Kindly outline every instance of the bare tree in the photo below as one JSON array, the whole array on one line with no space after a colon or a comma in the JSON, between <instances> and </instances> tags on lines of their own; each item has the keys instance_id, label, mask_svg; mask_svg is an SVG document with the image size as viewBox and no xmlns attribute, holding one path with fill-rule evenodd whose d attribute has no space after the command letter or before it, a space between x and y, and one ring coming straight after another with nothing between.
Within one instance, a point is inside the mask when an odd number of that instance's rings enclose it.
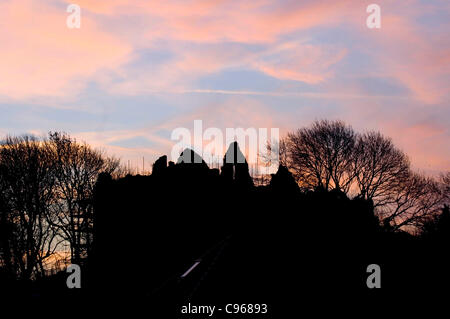
<instances>
[{"instance_id":1,"label":"bare tree","mask_svg":"<svg viewBox=\"0 0 450 319\"><path fill-rule=\"evenodd\" d=\"M378 132L370 132L358 136L354 154L353 166L356 186L360 197L373 200L375 207L386 205L392 201L392 194L399 186L408 180L410 167L409 160L405 154L394 146L391 139L385 137Z\"/></svg>"},{"instance_id":2,"label":"bare tree","mask_svg":"<svg viewBox=\"0 0 450 319\"><path fill-rule=\"evenodd\" d=\"M70 247L72 262L79 262L88 252L92 238L92 203L93 189L98 175L102 172L112 173L119 167L119 161L105 156L102 152L93 149L85 143L78 143L65 134L59 133L50 133L48 138L39 139L33 136L9 137L0 144L0 264L16 276L25 279L44 274L44 261L55 253L63 244Z\"/></svg>"},{"instance_id":3,"label":"bare tree","mask_svg":"<svg viewBox=\"0 0 450 319\"><path fill-rule=\"evenodd\" d=\"M373 202L375 210L386 226L396 229L419 225L426 217L434 214L440 210L449 197L449 174L442 175L440 183L435 179L411 171L409 160L405 154L394 146L391 140L377 132L371 132L363 134L356 134L350 127L339 121L316 121L309 127L300 129L293 133L289 133L282 142L285 147L284 151L286 155L284 160L290 170L296 178L300 186L307 189L322 188L326 190L338 189L348 194L350 190L356 191L357 196Z\"/></svg>"},{"instance_id":4,"label":"bare tree","mask_svg":"<svg viewBox=\"0 0 450 319\"><path fill-rule=\"evenodd\" d=\"M54 241L57 236L56 229L46 221L51 213L49 209L54 200L55 188L54 168L55 162L54 154L48 146L48 143L31 136L23 136L21 137L7 137L0 147L0 165L2 200L1 211L3 224L8 228L10 237L4 242L4 254L8 259L7 263L15 271L17 276L23 279L29 279L33 276L37 276L43 273L43 261L54 253L57 245Z\"/></svg>"},{"instance_id":5,"label":"bare tree","mask_svg":"<svg viewBox=\"0 0 450 319\"><path fill-rule=\"evenodd\" d=\"M287 167L288 163L287 145L287 139L281 139L277 142L268 141L266 145L266 152L260 152L258 155L262 162L262 164L271 165L274 161L281 165Z\"/></svg>"},{"instance_id":6,"label":"bare tree","mask_svg":"<svg viewBox=\"0 0 450 319\"><path fill-rule=\"evenodd\" d=\"M391 227L395 230L411 226L418 227L429 217L439 213L443 206L443 199L441 190L436 179L430 177L426 177L417 173L410 172L409 176L403 183L399 183L391 192L391 200L384 207L380 207L378 212L385 225Z\"/></svg>"},{"instance_id":7,"label":"bare tree","mask_svg":"<svg viewBox=\"0 0 450 319\"><path fill-rule=\"evenodd\" d=\"M352 168L353 152L356 139L356 135L352 128L339 121L333 121L321 120L313 123L311 127L299 129L294 133L289 133L285 140L288 157L287 162L290 169L296 178L300 186L312 189L318 187L324 188L325 190L338 189L347 192L350 187L354 177Z\"/></svg>"},{"instance_id":8,"label":"bare tree","mask_svg":"<svg viewBox=\"0 0 450 319\"><path fill-rule=\"evenodd\" d=\"M119 167L119 161L113 158L106 157L103 153L98 150L93 149L85 143L79 143L66 134L54 132L49 134L49 141L56 155L56 164L55 173L57 190L58 190L56 203L53 207L55 213L52 215L56 217L51 223L61 231L61 235L70 245L71 256L72 262L79 263L81 259L86 257L91 246L92 238L92 211L93 209L92 204L93 188L98 176L101 172L112 173Z\"/></svg>"},{"instance_id":9,"label":"bare tree","mask_svg":"<svg viewBox=\"0 0 450 319\"><path fill-rule=\"evenodd\" d=\"M442 192L444 201L447 206L450 206L450 171L445 172L447 173L442 173L440 177L441 190Z\"/></svg>"}]
</instances>

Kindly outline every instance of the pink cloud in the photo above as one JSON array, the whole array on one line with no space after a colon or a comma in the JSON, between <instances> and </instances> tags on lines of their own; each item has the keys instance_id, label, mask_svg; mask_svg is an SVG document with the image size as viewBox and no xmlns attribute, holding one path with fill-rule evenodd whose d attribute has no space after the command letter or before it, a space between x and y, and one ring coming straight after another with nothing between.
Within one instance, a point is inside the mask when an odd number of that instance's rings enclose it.
<instances>
[{"instance_id":1,"label":"pink cloud","mask_svg":"<svg viewBox=\"0 0 450 319\"><path fill-rule=\"evenodd\" d=\"M66 25L66 19L68 15L65 11L59 10L44 3L27 0L0 2L0 20L5 27L0 28L0 38L2 42L2 49L0 53L0 68L2 78L0 84L0 94L19 99L35 96L65 96L75 93L85 85L85 81L94 76L99 70L113 68L125 62L132 49L128 44L119 42L113 35L99 30L95 22L87 17L82 17L82 29L69 29Z\"/></svg>"},{"instance_id":2,"label":"pink cloud","mask_svg":"<svg viewBox=\"0 0 450 319\"><path fill-rule=\"evenodd\" d=\"M346 54L346 50L342 48L330 46L324 46L296 43L283 43L256 59L252 64L255 68L269 75L279 79L300 81L312 84L316 84L322 82L331 76L330 67L339 62Z\"/></svg>"},{"instance_id":3,"label":"pink cloud","mask_svg":"<svg viewBox=\"0 0 450 319\"><path fill-rule=\"evenodd\" d=\"M438 35L429 37L417 25L415 19L423 10L430 11L436 9L411 0L404 6L391 1L382 1L382 29L375 31L365 28L365 5L356 5L351 1L310 1L279 3L263 0L246 3L239 1L164 1L112 0L107 2L82 0L77 2L82 8L82 29L72 30L65 27L66 12L43 2L28 0L13 1L0 4L0 20L9 28L1 28L0 35L3 46L0 55L0 66L7 81L1 81L0 94L17 98L36 95L51 95L64 96L77 93L88 81L94 79L121 93L135 94L153 90L186 89L188 83L199 76L236 66L253 68L276 78L293 80L316 84L332 78L334 65L340 61L351 48L333 47L316 44L281 42L280 37L294 31L301 31L320 26L331 28L340 25L351 25L356 32L367 34L368 48L373 41L372 53L383 65L382 70L375 70L379 75L396 78L413 92L416 98L427 103L435 103L441 100L446 91L445 79L449 74L449 63L450 49L443 37ZM164 40L174 55L172 60L157 66L152 74L129 70L125 63L131 61L133 50L144 47L153 48L159 40ZM207 44L233 42L263 44L270 48L282 48L272 57L266 49L256 54L242 49L205 48L192 51L178 44L187 42ZM106 28L102 15L112 21L123 16L144 17L146 22L134 30L127 30L127 35L138 33L145 37L127 36ZM119 75L126 80L122 83L110 82L110 75Z\"/></svg>"},{"instance_id":4,"label":"pink cloud","mask_svg":"<svg viewBox=\"0 0 450 319\"><path fill-rule=\"evenodd\" d=\"M253 68L274 77L311 83L320 83L332 75L330 68L344 56L345 49L337 49L319 45L283 43L279 43L279 36L297 30L302 30L317 26L330 26L346 18L343 9L354 10L349 1L324 3L311 2L278 4L267 0L245 3L238 1L154 1L150 2L115 0L106 4L89 1L78 1L83 10L111 17L118 17L125 15L145 16L147 21L152 21L137 32L145 35L146 48L157 48L155 43L162 40L175 58L148 69L130 70L126 65L113 71L125 80L118 82L104 76L100 80L104 87L113 92L130 95L163 91L181 91L190 88L190 84L200 76L233 67ZM271 49L255 53L245 49L220 46L214 47L214 44L232 42L259 44L264 44ZM207 47L187 48L182 45L185 43L212 44ZM134 43L135 39L131 36L123 39L136 47L141 47L143 43ZM274 46L282 49L275 58L270 56Z\"/></svg>"},{"instance_id":5,"label":"pink cloud","mask_svg":"<svg viewBox=\"0 0 450 319\"><path fill-rule=\"evenodd\" d=\"M73 30L66 28L66 8L52 6L48 1L18 0L0 2L0 37L2 44L0 55L0 94L17 100L39 97L70 97L76 95L90 80L99 83L111 93L132 95L162 91L171 92L200 92L192 85L199 77L230 68L253 69L278 79L298 81L325 86L326 92L319 92L318 98L338 98L357 97L357 101L348 102L348 123L364 122L354 114L362 114L369 123L378 106L368 102L367 94L358 87L347 88L339 82L345 71L336 67L354 50L372 57L375 63L367 76L394 79L410 90L412 102L433 105L444 102L448 92L450 73L450 60L449 21L442 21L444 28L428 28L420 23L421 14L450 9L449 1L442 1L442 8L414 0L378 2L382 9L382 29L369 31L365 24L365 4L352 1L302 1L280 2L264 0L246 1L160 1L118 0L101 1L77 0L82 10L82 28ZM449 148L445 133L432 132L433 124L414 126L398 121L391 127L378 117L377 128L394 137L421 166L431 164L443 168L448 167L448 154L442 150ZM281 119L271 122L275 115L263 106L241 96L224 106L208 105L174 121L192 122L196 118L203 118L214 126L230 126L287 127L292 119ZM314 43L308 39L308 31L314 28L332 29L337 26L347 28L348 36L357 40L345 48L344 44L328 45ZM129 66L136 60L140 49L152 50L162 48L170 53L170 59L148 66ZM102 136L84 134L88 141L100 145L105 145L120 138L137 136L154 131L110 132ZM114 152L125 154L125 149L107 146ZM295 40L285 40L292 32L299 32ZM400 105L407 114L409 106L405 103ZM321 111L314 110L308 116L312 117ZM239 122L249 118L251 122ZM249 49L247 45L258 47Z\"/></svg>"},{"instance_id":6,"label":"pink cloud","mask_svg":"<svg viewBox=\"0 0 450 319\"><path fill-rule=\"evenodd\" d=\"M433 33L424 25L420 25L417 21L423 13L427 13L443 9L426 5L422 5L416 1L409 1L409 5L387 2L383 8L382 27L379 31L368 34L368 38L372 41L367 44L372 54L383 68L378 71L381 76L392 77L396 79L410 90L415 98L423 103L430 104L440 103L448 92L448 80L450 76L450 41L448 30L450 26L449 21L442 21L447 25L443 28L433 28ZM445 6L450 10L450 4L446 2Z\"/></svg>"},{"instance_id":7,"label":"pink cloud","mask_svg":"<svg viewBox=\"0 0 450 319\"><path fill-rule=\"evenodd\" d=\"M135 15L143 14L158 21L158 26L152 30L146 30L150 36L163 36L184 41L215 42L220 41L231 41L248 43L269 42L276 40L279 35L301 29L305 29L321 25L331 25L343 20L347 15L344 10L353 11L355 7L350 0L338 1L310 1L277 3L272 1L258 0L247 2L233 0L229 1L219 0L213 1L199 0L177 1L163 1L115 0L104 3L95 2L88 0L80 0L76 2L84 9L98 14L111 15L128 14Z\"/></svg>"},{"instance_id":8,"label":"pink cloud","mask_svg":"<svg viewBox=\"0 0 450 319\"><path fill-rule=\"evenodd\" d=\"M392 136L397 145L401 147L410 157L414 168L426 171L430 173L435 173L441 171L450 171L450 149L448 146L448 132L442 127L437 127L436 124L423 122L411 125L406 125L397 121L394 122L386 123L386 127L384 131Z\"/></svg>"}]
</instances>

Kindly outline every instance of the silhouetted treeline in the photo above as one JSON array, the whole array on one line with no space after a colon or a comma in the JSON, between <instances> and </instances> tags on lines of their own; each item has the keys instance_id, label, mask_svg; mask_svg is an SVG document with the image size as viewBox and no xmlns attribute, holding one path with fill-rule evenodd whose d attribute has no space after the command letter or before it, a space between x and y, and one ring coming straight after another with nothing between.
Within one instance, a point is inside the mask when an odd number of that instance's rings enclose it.
<instances>
[{"instance_id":1,"label":"silhouetted treeline","mask_svg":"<svg viewBox=\"0 0 450 319\"><path fill-rule=\"evenodd\" d=\"M70 261L80 263L87 256L92 244L92 192L99 173L104 172L112 173L118 169L119 161L108 157L84 143L78 143L67 135L62 133L50 133L48 138L38 138L31 136L8 137L0 144L0 264L3 275L23 280L45 276L45 261L59 250L70 250Z\"/></svg>"},{"instance_id":2,"label":"silhouetted treeline","mask_svg":"<svg viewBox=\"0 0 450 319\"><path fill-rule=\"evenodd\" d=\"M314 122L310 127L306 127L290 133L276 145L267 146L279 148L280 160L293 174L300 187L305 190L313 190L319 188L326 190L339 190L352 197L357 197L373 201L376 212L385 225L395 230L404 229L411 231L417 231L430 216L439 214L444 204L449 204L449 171L439 179L425 176L411 169L408 157L400 149L396 148L391 139L384 136L378 132L357 133L351 127L340 121L331 121L323 120Z\"/></svg>"}]
</instances>

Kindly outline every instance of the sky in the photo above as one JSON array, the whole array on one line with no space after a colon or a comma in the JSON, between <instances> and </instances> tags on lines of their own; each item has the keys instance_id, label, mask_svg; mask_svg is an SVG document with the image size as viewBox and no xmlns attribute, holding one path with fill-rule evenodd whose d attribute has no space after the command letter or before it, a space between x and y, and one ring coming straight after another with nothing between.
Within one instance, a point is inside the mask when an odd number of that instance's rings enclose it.
<instances>
[{"instance_id":1,"label":"sky","mask_svg":"<svg viewBox=\"0 0 450 319\"><path fill-rule=\"evenodd\" d=\"M360 132L376 130L392 138L395 144L408 154L415 169L432 173L450 169L450 0L349 0L245 1L223 0L144 1L138 0L1 0L0 8L0 135L29 133L41 136L50 131L63 131L140 168L144 156L147 168L159 156L170 153L172 147L171 132L178 127L193 129L194 120L203 120L203 128L279 128L282 135L319 119L342 120ZM381 28L367 28L367 5L377 3L381 9ZM81 10L81 28L67 28L69 4L77 4Z\"/></svg>"}]
</instances>

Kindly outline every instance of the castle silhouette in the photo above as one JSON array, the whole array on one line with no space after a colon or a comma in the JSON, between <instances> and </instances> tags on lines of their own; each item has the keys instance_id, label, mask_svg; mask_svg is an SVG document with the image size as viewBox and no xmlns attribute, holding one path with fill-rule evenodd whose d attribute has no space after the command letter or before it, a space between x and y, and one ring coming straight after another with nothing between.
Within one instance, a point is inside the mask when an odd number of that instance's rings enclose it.
<instances>
[{"instance_id":1,"label":"castle silhouette","mask_svg":"<svg viewBox=\"0 0 450 319\"><path fill-rule=\"evenodd\" d=\"M428 266L417 258L413 267L407 257L410 252L419 257L424 248L406 234L389 233L383 229L374 213L373 203L359 198L350 199L340 191L327 192L320 189L306 193L301 191L288 169L282 166L273 174L268 185L255 187L249 173L248 164L235 141L230 145L220 170L210 169L200 156L190 149L183 150L177 163L168 162L165 155L154 162L152 176L129 176L116 180L104 174L99 177L95 192L95 246L91 260L91 286L114 298L127 298L157 305L168 303L178 305L187 302L211 303L262 300L287 304L287 300L293 298L292 289L307 291L311 300L323 293L350 291L355 295L370 293L366 285L366 266L378 262L385 270L383 280L384 287L394 286L417 289L418 284L408 279L422 266L421 274ZM425 281L418 286L433 285ZM402 252L398 252L398 244L402 244Z\"/></svg>"},{"instance_id":2,"label":"castle silhouette","mask_svg":"<svg viewBox=\"0 0 450 319\"><path fill-rule=\"evenodd\" d=\"M228 149L220 169L210 168L200 156L190 149L185 149L175 164L162 155L154 164L152 174L147 176L134 175L116 179L105 173L99 175L94 191L94 237L93 248L86 263L82 267L82 289L67 289L65 283L66 273L59 274L55 282L46 284L46 294L41 292L42 300L70 300L77 305L90 304L103 309L143 309L162 318L179 318L182 304L223 305L230 303L264 303L269 305L271 314L267 318L279 318L284 315L298 313L300 307L314 310L321 306L349 302L364 304L379 303L386 298L404 300L418 292L429 291L444 287L450 282L449 273L438 269L449 269L449 263L443 252L447 246L448 232L437 238L419 239L405 232L393 232L383 226L376 216L372 202L359 198L350 199L342 191L317 189L312 191L302 191L287 168L282 165L265 186L255 186L249 173L249 165L235 141ZM378 264L382 270L382 289L369 289L366 283L367 268L371 264Z\"/></svg>"}]
</instances>

